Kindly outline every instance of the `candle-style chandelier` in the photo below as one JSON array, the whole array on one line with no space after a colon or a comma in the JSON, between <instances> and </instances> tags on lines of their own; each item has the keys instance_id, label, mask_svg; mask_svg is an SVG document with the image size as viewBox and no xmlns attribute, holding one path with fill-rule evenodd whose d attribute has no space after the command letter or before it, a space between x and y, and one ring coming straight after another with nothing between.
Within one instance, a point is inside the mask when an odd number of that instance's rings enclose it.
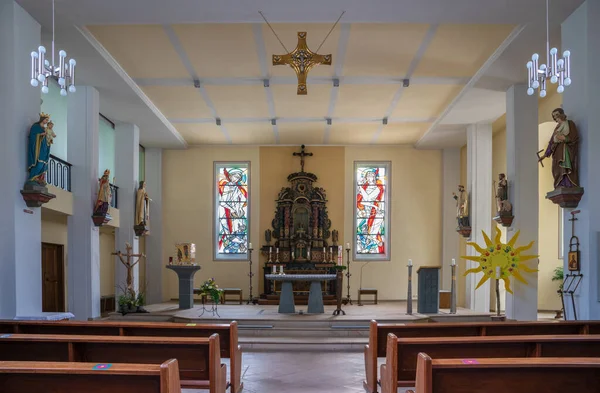
<instances>
[{"instance_id":1,"label":"candle-style chandelier","mask_svg":"<svg viewBox=\"0 0 600 393\"><path fill-rule=\"evenodd\" d=\"M76 62L74 58L66 62L67 53L63 50L59 50L59 63L57 67L55 64L55 45L54 41L55 35L55 7L54 0L52 0L52 64L45 58L46 50L45 46L39 46L38 51L31 52L31 80L30 82L33 87L37 87L41 83L42 85L41 90L43 94L48 94L48 78L55 78L60 86L60 93L63 97L67 95L67 85L69 92L73 93L76 91L75 84L75 70Z\"/></svg>"},{"instance_id":2,"label":"candle-style chandelier","mask_svg":"<svg viewBox=\"0 0 600 393\"><path fill-rule=\"evenodd\" d=\"M549 17L548 4L549 0L546 0L546 29L547 37L546 44L547 64L543 64L539 65L539 54L535 53L530 61L528 61L526 66L528 70L528 86L527 95L534 95L535 89L539 89L539 97L546 97L546 81L549 79L552 84L558 83L557 92L562 93L565 87L571 85L570 68L570 59L571 55L569 50L564 50L562 58L558 59L558 49L554 48L550 49L549 38Z\"/></svg>"}]
</instances>

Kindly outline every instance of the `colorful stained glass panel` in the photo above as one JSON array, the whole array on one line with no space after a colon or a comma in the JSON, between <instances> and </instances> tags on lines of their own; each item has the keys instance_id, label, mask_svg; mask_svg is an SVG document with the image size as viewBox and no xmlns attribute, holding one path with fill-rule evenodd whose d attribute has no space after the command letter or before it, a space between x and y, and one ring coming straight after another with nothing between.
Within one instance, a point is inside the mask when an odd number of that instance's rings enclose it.
<instances>
[{"instance_id":1,"label":"colorful stained glass panel","mask_svg":"<svg viewBox=\"0 0 600 393\"><path fill-rule=\"evenodd\" d=\"M384 257L388 256L388 238L387 234L388 228L387 206L388 196L388 164L378 165L362 165L358 164L354 166L356 171L355 176L356 181L355 196L356 205L355 212L355 255L359 260L361 256Z\"/></svg>"},{"instance_id":2,"label":"colorful stained glass panel","mask_svg":"<svg viewBox=\"0 0 600 393\"><path fill-rule=\"evenodd\" d=\"M216 199L217 206L216 213L216 226L217 240L216 249L217 258L223 258L239 256L245 256L247 252L248 242L248 227L249 195L248 178L249 174L247 165L218 165L216 168L216 188L217 192Z\"/></svg>"}]
</instances>

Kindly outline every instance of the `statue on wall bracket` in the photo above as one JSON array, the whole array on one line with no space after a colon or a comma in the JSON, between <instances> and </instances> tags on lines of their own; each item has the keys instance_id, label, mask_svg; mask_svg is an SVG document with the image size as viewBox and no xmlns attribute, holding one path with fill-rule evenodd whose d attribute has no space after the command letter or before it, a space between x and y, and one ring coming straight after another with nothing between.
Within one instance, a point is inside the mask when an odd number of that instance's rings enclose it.
<instances>
[{"instance_id":1,"label":"statue on wall bracket","mask_svg":"<svg viewBox=\"0 0 600 393\"><path fill-rule=\"evenodd\" d=\"M53 130L53 124L50 120L50 115L42 112L39 117L39 121L33 124L30 129L27 146L27 166L28 176L21 193L25 202L28 207L39 207L48 202L56 196L48 191L46 179L46 175L48 168L48 164L50 157L50 149L56 135Z\"/></svg>"},{"instance_id":2,"label":"statue on wall bracket","mask_svg":"<svg viewBox=\"0 0 600 393\"><path fill-rule=\"evenodd\" d=\"M149 234L150 222L149 216L150 214L150 202L152 201L149 197L146 190L146 181L139 181L139 188L136 195L136 207L134 231L137 236L143 236Z\"/></svg>"},{"instance_id":3,"label":"statue on wall bracket","mask_svg":"<svg viewBox=\"0 0 600 393\"><path fill-rule=\"evenodd\" d=\"M95 226L99 227L104 225L109 222L112 218L109 212L109 208L112 201L112 192L110 186L109 180L110 174L110 170L106 169L103 175L99 180L99 188L96 202L94 206L94 212L92 216L93 221Z\"/></svg>"},{"instance_id":4,"label":"statue on wall bracket","mask_svg":"<svg viewBox=\"0 0 600 393\"><path fill-rule=\"evenodd\" d=\"M493 219L500 224L505 227L510 227L513 221L514 217L512 211L512 205L508 199L508 181L504 173L500 173L498 183L497 187L494 180L495 196L496 202L497 214Z\"/></svg>"},{"instance_id":5,"label":"statue on wall bracket","mask_svg":"<svg viewBox=\"0 0 600 393\"><path fill-rule=\"evenodd\" d=\"M468 198L468 194L465 190L463 185L458 185L458 194L453 193L453 197L456 201L457 211L457 232L466 238L469 238L471 234L471 228L469 214Z\"/></svg>"},{"instance_id":6,"label":"statue on wall bracket","mask_svg":"<svg viewBox=\"0 0 600 393\"><path fill-rule=\"evenodd\" d=\"M543 160L547 157L552 157L552 172L554 180L554 190L547 193L546 198L563 208L576 208L584 192L579 182L579 137L577 128L575 124L572 120L568 120L567 116L562 108L557 108L552 111L552 116L557 124L551 137L546 150L542 150L538 152L538 160L543 167Z\"/></svg>"}]
</instances>

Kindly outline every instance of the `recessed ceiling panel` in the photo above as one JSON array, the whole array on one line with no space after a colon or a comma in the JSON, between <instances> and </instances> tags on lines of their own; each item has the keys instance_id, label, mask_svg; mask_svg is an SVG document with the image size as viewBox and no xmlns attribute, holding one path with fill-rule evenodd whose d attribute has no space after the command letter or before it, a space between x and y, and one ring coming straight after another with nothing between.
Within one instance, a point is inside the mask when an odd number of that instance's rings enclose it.
<instances>
[{"instance_id":1,"label":"recessed ceiling panel","mask_svg":"<svg viewBox=\"0 0 600 393\"><path fill-rule=\"evenodd\" d=\"M271 124L266 122L242 123L234 123L226 122L224 124L232 140L232 144L253 144L266 145L275 144L275 139L273 129Z\"/></svg>"},{"instance_id":2,"label":"recessed ceiling panel","mask_svg":"<svg viewBox=\"0 0 600 393\"><path fill-rule=\"evenodd\" d=\"M247 85L231 86L225 85L215 86L207 85L205 89L219 116L223 118L268 118L269 114L266 96L264 87L260 85Z\"/></svg>"},{"instance_id":3,"label":"recessed ceiling panel","mask_svg":"<svg viewBox=\"0 0 600 393\"><path fill-rule=\"evenodd\" d=\"M343 69L343 74L349 76L403 76L407 73L409 66L426 34L430 25L422 24L352 24Z\"/></svg>"},{"instance_id":4,"label":"recessed ceiling panel","mask_svg":"<svg viewBox=\"0 0 600 393\"><path fill-rule=\"evenodd\" d=\"M308 95L296 95L296 86L286 85L271 85L275 107L276 117L290 117L294 118L301 117L325 117L328 111L332 87L329 85L314 85L309 87Z\"/></svg>"},{"instance_id":5,"label":"recessed ceiling panel","mask_svg":"<svg viewBox=\"0 0 600 393\"><path fill-rule=\"evenodd\" d=\"M427 129L431 125L428 123L389 123L388 125L384 126L381 133L375 143L378 144L415 144L421 136Z\"/></svg>"},{"instance_id":6,"label":"recessed ceiling panel","mask_svg":"<svg viewBox=\"0 0 600 393\"><path fill-rule=\"evenodd\" d=\"M455 85L420 85L416 84L402 90L402 94L395 109L391 116L395 118L430 118L438 116L461 90L463 86Z\"/></svg>"},{"instance_id":7,"label":"recessed ceiling panel","mask_svg":"<svg viewBox=\"0 0 600 393\"><path fill-rule=\"evenodd\" d=\"M322 144L324 136L325 122L306 122L278 123L278 128L280 140L280 144L290 144L294 145L309 144Z\"/></svg>"},{"instance_id":8,"label":"recessed ceiling panel","mask_svg":"<svg viewBox=\"0 0 600 393\"><path fill-rule=\"evenodd\" d=\"M415 72L415 76L447 77L468 77L474 75L507 37L513 29L513 25L440 25L435 35L420 61Z\"/></svg>"},{"instance_id":9,"label":"recessed ceiling panel","mask_svg":"<svg viewBox=\"0 0 600 393\"><path fill-rule=\"evenodd\" d=\"M161 25L111 25L107 26L88 26L89 30L96 38L132 78L189 78L189 75Z\"/></svg>"},{"instance_id":10,"label":"recessed ceiling panel","mask_svg":"<svg viewBox=\"0 0 600 393\"><path fill-rule=\"evenodd\" d=\"M261 77L256 46L251 24L187 24L172 26L178 37L197 74L200 78L213 77Z\"/></svg>"},{"instance_id":11,"label":"recessed ceiling panel","mask_svg":"<svg viewBox=\"0 0 600 393\"><path fill-rule=\"evenodd\" d=\"M315 53L334 24L315 24L307 23L303 24L271 24L273 28L287 49L287 51L292 51L296 48L298 40L297 35L298 32L307 32L307 47ZM272 55L279 55L286 54L286 50L284 49L268 26L264 23L262 32L266 50L268 75L277 76L295 76L295 71L288 66L281 65L272 66ZM340 33L339 23L329 36L317 53L325 55L332 54L332 65L328 66L324 65L319 65L315 67L309 72L309 76L331 76L337 59L337 51Z\"/></svg>"},{"instance_id":12,"label":"recessed ceiling panel","mask_svg":"<svg viewBox=\"0 0 600 393\"><path fill-rule=\"evenodd\" d=\"M211 112L197 89L193 87L177 86L144 86L143 91L167 118L172 119L183 119L212 118Z\"/></svg>"},{"instance_id":13,"label":"recessed ceiling panel","mask_svg":"<svg viewBox=\"0 0 600 393\"><path fill-rule=\"evenodd\" d=\"M332 124L330 132L329 144L340 145L370 144L373 137L380 126L380 124L375 122L365 123L343 123L337 122Z\"/></svg>"},{"instance_id":14,"label":"recessed ceiling panel","mask_svg":"<svg viewBox=\"0 0 600 393\"><path fill-rule=\"evenodd\" d=\"M175 124L175 126L179 132L190 145L213 144L228 144L228 142L220 128L213 123L183 124Z\"/></svg>"},{"instance_id":15,"label":"recessed ceiling panel","mask_svg":"<svg viewBox=\"0 0 600 393\"><path fill-rule=\"evenodd\" d=\"M389 85L341 85L334 113L334 117L352 118L372 118L383 117L395 94L400 85Z\"/></svg>"}]
</instances>

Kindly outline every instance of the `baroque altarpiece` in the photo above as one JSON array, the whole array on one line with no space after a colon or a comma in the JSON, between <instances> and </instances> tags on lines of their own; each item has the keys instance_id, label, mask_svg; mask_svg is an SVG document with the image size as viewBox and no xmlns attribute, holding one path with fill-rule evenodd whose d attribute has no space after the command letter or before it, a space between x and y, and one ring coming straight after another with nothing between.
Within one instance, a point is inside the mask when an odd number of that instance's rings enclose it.
<instances>
[{"instance_id":1,"label":"baroque altarpiece","mask_svg":"<svg viewBox=\"0 0 600 393\"><path fill-rule=\"evenodd\" d=\"M266 236L267 244L262 247L262 252L268 259L263 269L263 275L271 274L273 265L283 265L286 274L335 274L334 264L338 257L337 233L331 230L331 221L328 217L326 193L324 189L314 185L318 179L315 174L304 171L304 157L313 154L304 152L304 145L301 153L293 154L301 157L302 171L290 174L287 179L291 186L282 188L278 195L276 202L275 215L272 221L272 229L267 231ZM260 298L275 300L280 290L280 284L263 277L264 291ZM293 282L295 296L308 295L309 287L309 282ZM335 296L335 283L326 281L323 285L324 295ZM271 233L274 243L270 242Z\"/></svg>"}]
</instances>

